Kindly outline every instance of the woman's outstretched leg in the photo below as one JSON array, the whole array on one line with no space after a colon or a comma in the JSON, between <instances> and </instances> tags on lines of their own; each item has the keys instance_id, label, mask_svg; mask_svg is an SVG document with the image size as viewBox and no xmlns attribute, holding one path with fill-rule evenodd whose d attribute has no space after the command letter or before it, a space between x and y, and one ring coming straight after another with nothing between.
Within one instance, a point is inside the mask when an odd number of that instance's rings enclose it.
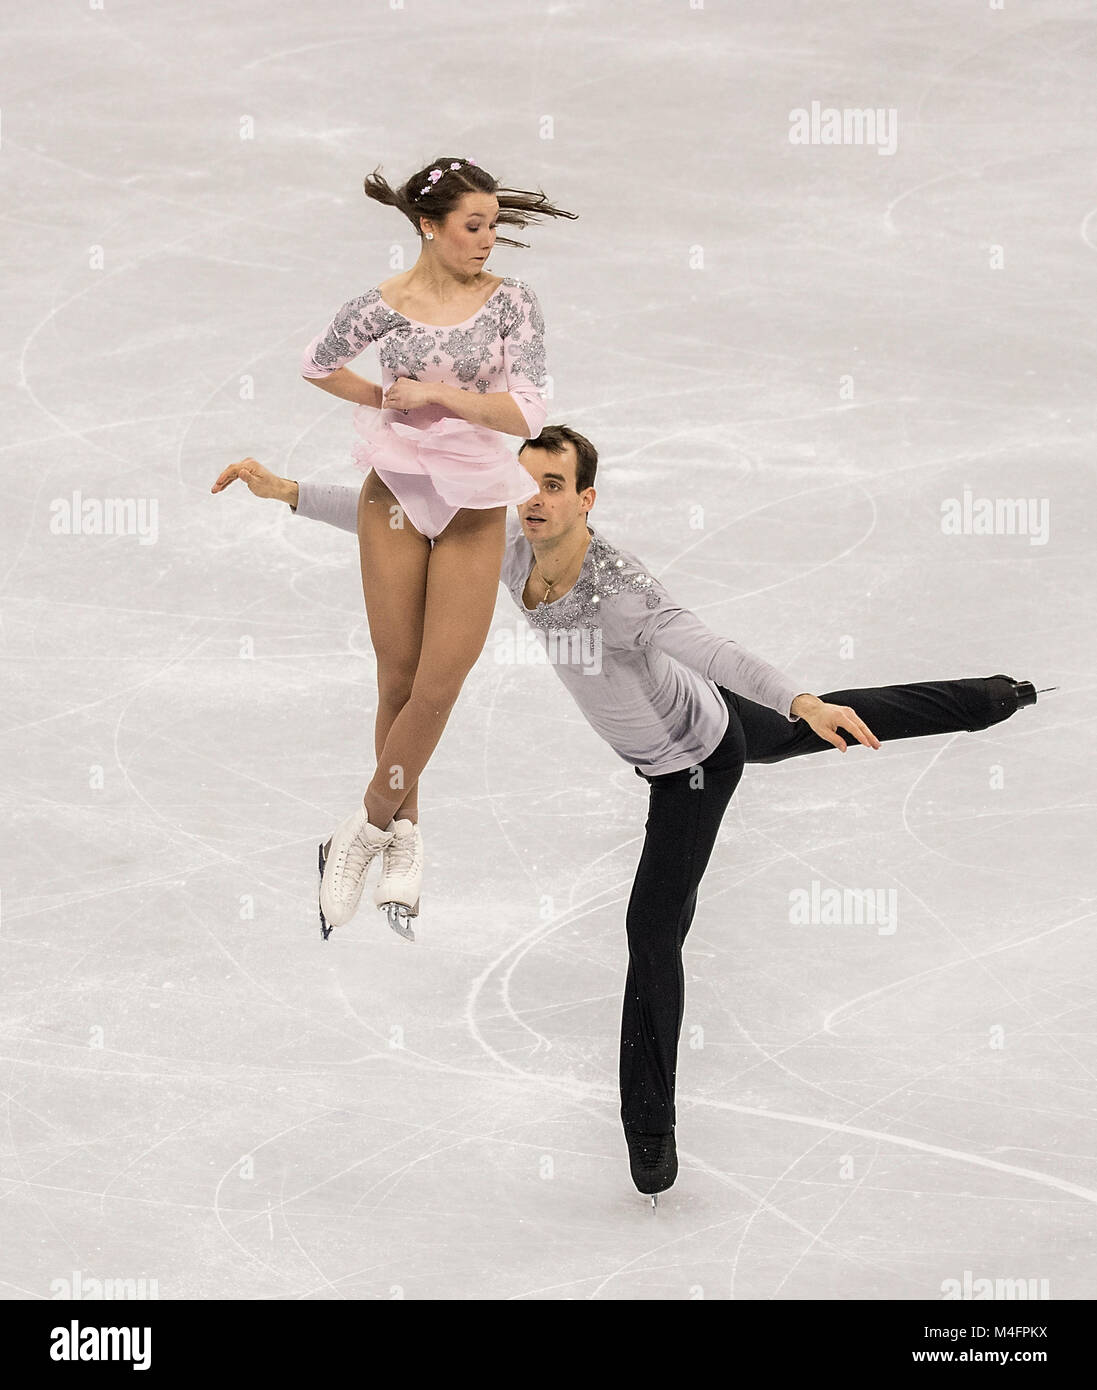
<instances>
[{"instance_id":1,"label":"woman's outstretched leg","mask_svg":"<svg viewBox=\"0 0 1097 1390\"><path fill-rule=\"evenodd\" d=\"M419 661L426 604L427 572L431 551L430 541L409 523L392 491L372 471L366 478L359 497L358 528L362 584L369 627L377 665L377 708L375 720L375 755L379 762L391 727L410 695ZM406 787L404 797L395 814L402 818L418 821L418 779Z\"/></svg>"},{"instance_id":2,"label":"woman's outstretched leg","mask_svg":"<svg viewBox=\"0 0 1097 1390\"><path fill-rule=\"evenodd\" d=\"M480 655L488 633L494 609L505 544L505 507L480 510L461 509L433 544L426 567L425 599L418 661L406 699L393 720L378 756L378 765L364 798L369 823L385 827L404 801L436 747L468 673Z\"/></svg>"},{"instance_id":3,"label":"woman's outstretched leg","mask_svg":"<svg viewBox=\"0 0 1097 1390\"><path fill-rule=\"evenodd\" d=\"M505 507L460 510L428 550L421 617L402 606L412 602L413 561L399 571L401 584L394 583L395 570L380 567L371 543L389 523L388 506L372 511L368 499L359 504L366 513L363 552L364 580L369 597L371 634L394 658L411 650L416 632L420 637L418 662L405 699L389 726L363 803L338 827L321 853L320 909L324 933L349 921L357 908L369 866L377 855L391 851L405 861L399 895L391 900L414 908L422 857L414 834L400 846L400 826L390 824L415 786L442 733L465 678L481 652L493 614L505 542ZM393 706L406 687L407 669L398 658L389 666L379 656L379 682L382 668L393 673ZM416 531L407 521L395 531ZM407 935L406 923L395 928Z\"/></svg>"},{"instance_id":4,"label":"woman's outstretched leg","mask_svg":"<svg viewBox=\"0 0 1097 1390\"><path fill-rule=\"evenodd\" d=\"M1009 717L1019 707L1011 680L1003 676L996 676L832 691L819 696L824 702L851 707L881 742L986 728ZM721 688L729 709L739 716L746 740L746 762L771 763L833 747L802 720L792 723L776 712Z\"/></svg>"},{"instance_id":5,"label":"woman's outstretched leg","mask_svg":"<svg viewBox=\"0 0 1097 1390\"><path fill-rule=\"evenodd\" d=\"M425 617L426 573L431 552L430 542L407 519L393 494L374 472L369 473L359 495L357 521L363 590L370 632L377 663L378 702L375 723L375 750L379 755L403 702L407 700L418 660ZM402 810L403 817L418 820L416 775L402 790L383 819L371 821L362 802L337 828L320 850L320 917L323 936L350 920L358 906L371 859L388 851L397 833L388 827L395 812Z\"/></svg>"}]
</instances>

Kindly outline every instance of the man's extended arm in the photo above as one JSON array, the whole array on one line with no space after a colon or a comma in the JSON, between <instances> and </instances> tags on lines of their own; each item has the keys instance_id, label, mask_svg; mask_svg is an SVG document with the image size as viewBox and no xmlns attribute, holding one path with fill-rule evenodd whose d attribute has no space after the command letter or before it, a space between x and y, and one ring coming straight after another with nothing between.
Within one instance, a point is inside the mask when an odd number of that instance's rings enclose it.
<instances>
[{"instance_id":1,"label":"man's extended arm","mask_svg":"<svg viewBox=\"0 0 1097 1390\"><path fill-rule=\"evenodd\" d=\"M649 611L637 635L638 644L653 646L732 692L776 711L794 723L819 701L817 696L806 692L782 671L733 640L716 633L691 611L678 605L660 584L656 583L651 591L660 596L661 602Z\"/></svg>"},{"instance_id":2,"label":"man's extended arm","mask_svg":"<svg viewBox=\"0 0 1097 1390\"><path fill-rule=\"evenodd\" d=\"M333 484L301 483L290 482L290 487L296 490L296 497L287 496L283 498L297 515L324 522L350 532L356 532L359 488Z\"/></svg>"}]
</instances>

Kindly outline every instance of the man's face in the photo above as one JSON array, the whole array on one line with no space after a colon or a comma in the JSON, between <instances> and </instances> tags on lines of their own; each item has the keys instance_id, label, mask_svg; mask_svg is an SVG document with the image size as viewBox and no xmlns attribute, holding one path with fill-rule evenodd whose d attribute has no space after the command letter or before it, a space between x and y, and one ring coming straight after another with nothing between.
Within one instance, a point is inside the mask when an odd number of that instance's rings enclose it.
<instances>
[{"instance_id":1,"label":"man's face","mask_svg":"<svg viewBox=\"0 0 1097 1390\"><path fill-rule=\"evenodd\" d=\"M576 457L573 445L567 440L560 454L528 444L520 453L520 461L539 485L539 493L516 508L525 534L528 539L553 539L564 535L581 525L585 526L586 515L594 503L595 491L592 487L576 493Z\"/></svg>"}]
</instances>

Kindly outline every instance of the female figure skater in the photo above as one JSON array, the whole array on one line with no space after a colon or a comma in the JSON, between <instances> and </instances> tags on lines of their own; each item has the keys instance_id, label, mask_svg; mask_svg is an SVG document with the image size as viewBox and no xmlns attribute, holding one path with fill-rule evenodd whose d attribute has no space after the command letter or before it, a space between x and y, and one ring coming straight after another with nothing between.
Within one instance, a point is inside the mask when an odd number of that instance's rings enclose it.
<instances>
[{"instance_id":1,"label":"female figure skater","mask_svg":"<svg viewBox=\"0 0 1097 1390\"><path fill-rule=\"evenodd\" d=\"M495 233L498 223L522 226L543 216L575 218L538 194L503 188L471 159L438 159L394 191L376 170L364 182L366 196L401 210L423 241L416 265L345 303L304 352L301 374L332 394L356 404L354 461L367 475L359 496L357 518L364 599L377 665L376 768L362 801L320 849L320 904L328 928L346 924L357 909L369 864L385 851L376 903L390 905L390 924L408 937L407 917L418 913L423 851L418 824L418 782L489 630L503 555L506 507L535 495L538 486L500 436L536 437L545 418L543 320L536 294L518 279L488 275L484 265L496 242L525 246ZM346 366L372 342L378 345L383 384L368 382Z\"/></svg>"}]
</instances>

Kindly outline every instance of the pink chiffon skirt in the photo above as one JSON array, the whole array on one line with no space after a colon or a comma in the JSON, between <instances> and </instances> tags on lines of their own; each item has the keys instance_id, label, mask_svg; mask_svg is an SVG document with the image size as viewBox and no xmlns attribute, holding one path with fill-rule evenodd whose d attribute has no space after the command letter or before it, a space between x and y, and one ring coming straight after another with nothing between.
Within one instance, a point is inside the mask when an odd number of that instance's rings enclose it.
<instances>
[{"instance_id":1,"label":"pink chiffon skirt","mask_svg":"<svg viewBox=\"0 0 1097 1390\"><path fill-rule=\"evenodd\" d=\"M420 429L387 417L393 413L359 405L352 414L358 437L351 449L355 465L365 473L373 469L394 494L414 526L430 539L437 535L461 508L481 509L521 503L538 493L538 484L503 442L499 432L447 415Z\"/></svg>"}]
</instances>

